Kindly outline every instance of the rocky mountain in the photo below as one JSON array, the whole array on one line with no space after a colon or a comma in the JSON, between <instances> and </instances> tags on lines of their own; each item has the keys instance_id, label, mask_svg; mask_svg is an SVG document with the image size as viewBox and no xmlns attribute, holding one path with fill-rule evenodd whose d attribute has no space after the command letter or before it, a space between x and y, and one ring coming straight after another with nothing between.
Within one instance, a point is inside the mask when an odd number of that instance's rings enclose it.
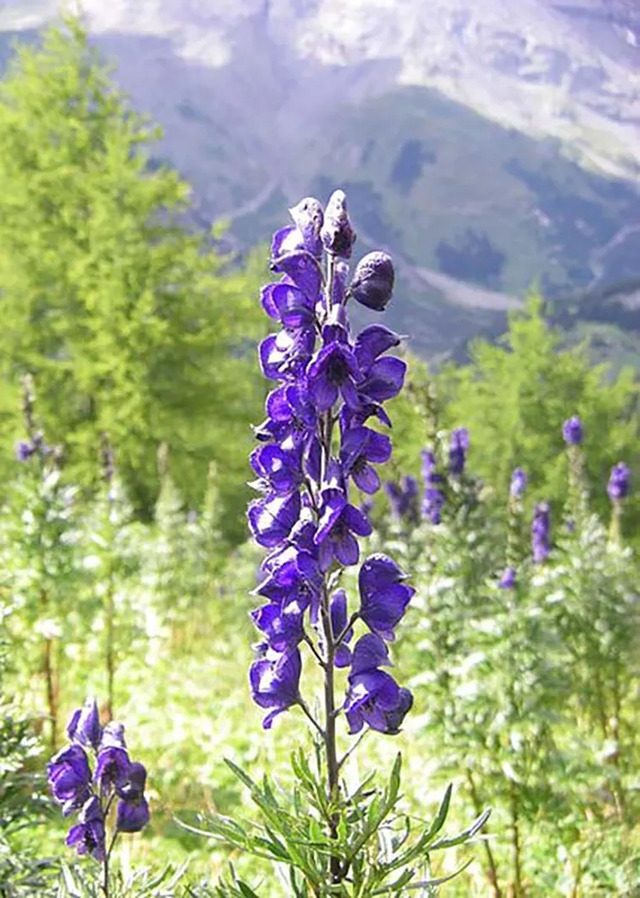
<instances>
[{"instance_id":1,"label":"rocky mountain","mask_svg":"<svg viewBox=\"0 0 640 898\"><path fill-rule=\"evenodd\" d=\"M193 182L198 216L205 222L223 218L229 223L228 242L241 249L259 241L281 222L284 209L309 192L325 198L335 186L343 186L349 196L363 251L374 245L387 247L398 261L399 283L395 325L412 335L415 347L431 355L459 349L474 332L500 330L504 314L534 281L560 302L568 296L594 327L622 324L626 334L640 332L637 307L612 300L617 284L640 281L640 4L635 0L342 0L136 0L84 0L85 17L97 43L116 64L116 78L138 106L163 124L166 135L155 156L175 165ZM0 6L0 28L5 36L32 36L56 15L57 3L46 0L7 0Z\"/></svg>"}]
</instances>

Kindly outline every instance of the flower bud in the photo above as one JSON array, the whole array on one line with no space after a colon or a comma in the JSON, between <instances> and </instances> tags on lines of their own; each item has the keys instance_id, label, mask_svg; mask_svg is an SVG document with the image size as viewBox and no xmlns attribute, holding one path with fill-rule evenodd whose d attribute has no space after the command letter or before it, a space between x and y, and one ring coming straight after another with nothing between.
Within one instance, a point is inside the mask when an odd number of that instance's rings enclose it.
<instances>
[{"instance_id":1,"label":"flower bud","mask_svg":"<svg viewBox=\"0 0 640 898\"><path fill-rule=\"evenodd\" d=\"M320 234L324 219L322 206L318 200L312 197L305 197L297 205L288 210L303 239L304 247L315 256L320 257L322 252L322 242Z\"/></svg>"},{"instance_id":2,"label":"flower bud","mask_svg":"<svg viewBox=\"0 0 640 898\"><path fill-rule=\"evenodd\" d=\"M382 251L375 251L366 255L357 265L350 288L351 294L357 302L375 311L383 311L391 298L395 277L393 263L391 257Z\"/></svg>"},{"instance_id":3,"label":"flower bud","mask_svg":"<svg viewBox=\"0 0 640 898\"><path fill-rule=\"evenodd\" d=\"M341 190L336 190L330 197L325 213L320 235L327 253L347 259L351 257L352 249L356 239L356 234L351 225L348 215L345 193Z\"/></svg>"}]
</instances>

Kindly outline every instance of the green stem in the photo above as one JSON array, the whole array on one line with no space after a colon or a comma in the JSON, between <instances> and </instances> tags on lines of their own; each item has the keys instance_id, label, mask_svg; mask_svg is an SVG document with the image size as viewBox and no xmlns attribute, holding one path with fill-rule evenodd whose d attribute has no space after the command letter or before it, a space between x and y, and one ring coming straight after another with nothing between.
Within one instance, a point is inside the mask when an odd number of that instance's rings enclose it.
<instances>
[{"instance_id":1,"label":"green stem","mask_svg":"<svg viewBox=\"0 0 640 898\"><path fill-rule=\"evenodd\" d=\"M500 888L497 867L489 841L485 838L483 841L488 866L487 877L492 888L493 894L493 898L502 898L502 893ZM478 817L482 813L483 809L471 771L467 769L466 776L475 813ZM488 836L488 829L486 823L483 829L484 835Z\"/></svg>"}]
</instances>

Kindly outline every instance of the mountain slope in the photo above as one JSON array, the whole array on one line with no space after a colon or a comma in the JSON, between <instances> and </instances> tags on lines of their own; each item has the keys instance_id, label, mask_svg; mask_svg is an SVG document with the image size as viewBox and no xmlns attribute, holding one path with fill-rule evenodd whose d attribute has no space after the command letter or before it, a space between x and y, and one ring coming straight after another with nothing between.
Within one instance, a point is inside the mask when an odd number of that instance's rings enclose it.
<instances>
[{"instance_id":1,"label":"mountain slope","mask_svg":"<svg viewBox=\"0 0 640 898\"><path fill-rule=\"evenodd\" d=\"M285 207L311 191L323 198L338 184L348 191L363 251L375 243L391 249L399 265L396 325L413 335L416 347L430 355L462 345L477 330L499 328L503 313L535 279L550 295L563 296L640 275L640 212L636 182L640 164L640 11L626 0L512 0L507 4L493 0L273 0L122 0L107 5L101 0L86 0L87 19L99 45L117 63L117 79L140 107L165 125L165 138L156 155L175 163L194 184L198 215L204 221L223 217L230 222L229 242L240 249L262 240L281 223ZM0 29L23 31L39 27L56 13L49 0L13 0L0 10Z\"/></svg>"}]
</instances>

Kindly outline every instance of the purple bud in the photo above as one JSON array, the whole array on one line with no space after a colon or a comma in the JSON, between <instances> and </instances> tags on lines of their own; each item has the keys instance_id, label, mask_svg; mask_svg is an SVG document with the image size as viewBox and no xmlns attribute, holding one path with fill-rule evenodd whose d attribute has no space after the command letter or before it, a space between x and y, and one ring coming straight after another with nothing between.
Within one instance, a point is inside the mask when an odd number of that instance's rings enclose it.
<instances>
[{"instance_id":1,"label":"purple bud","mask_svg":"<svg viewBox=\"0 0 640 898\"><path fill-rule=\"evenodd\" d=\"M564 440L567 445L579 445L583 440L583 426L581 420L578 416L572 416L563 423L562 431Z\"/></svg>"},{"instance_id":2,"label":"purple bud","mask_svg":"<svg viewBox=\"0 0 640 898\"><path fill-rule=\"evenodd\" d=\"M356 267L350 289L351 294L357 302L375 311L383 311L390 301L393 289L395 277L393 263L391 257L382 251L376 251L368 254L361 260Z\"/></svg>"},{"instance_id":3,"label":"purple bud","mask_svg":"<svg viewBox=\"0 0 640 898\"><path fill-rule=\"evenodd\" d=\"M511 589L515 588L516 582L516 572L515 568L511 567L507 567L504 572L498 584L499 588L507 589Z\"/></svg>"},{"instance_id":4,"label":"purple bud","mask_svg":"<svg viewBox=\"0 0 640 898\"><path fill-rule=\"evenodd\" d=\"M347 211L346 196L342 190L335 190L331 196L326 208L323 225L320 234L324 246L328 253L347 259L351 257L352 249L356 239L356 235L351 225Z\"/></svg>"},{"instance_id":5,"label":"purple bud","mask_svg":"<svg viewBox=\"0 0 640 898\"><path fill-rule=\"evenodd\" d=\"M324 219L322 205L318 200L312 197L305 197L297 205L288 210L298 230L302 236L304 247L315 256L321 256L322 250L322 243L320 235Z\"/></svg>"},{"instance_id":6,"label":"purple bud","mask_svg":"<svg viewBox=\"0 0 640 898\"><path fill-rule=\"evenodd\" d=\"M102 731L97 704L95 698L88 698L81 709L75 711L67 727L67 733L70 740L85 746L89 746L97 751L102 738Z\"/></svg>"},{"instance_id":7,"label":"purple bud","mask_svg":"<svg viewBox=\"0 0 640 898\"><path fill-rule=\"evenodd\" d=\"M28 460L35 451L35 447L29 442L22 440L15 445L15 457L17 461L24 462Z\"/></svg>"},{"instance_id":8,"label":"purple bud","mask_svg":"<svg viewBox=\"0 0 640 898\"><path fill-rule=\"evenodd\" d=\"M521 498L524 492L528 479L527 475L521 467L516 467L512 474L510 489L510 493L513 498Z\"/></svg>"},{"instance_id":9,"label":"purple bud","mask_svg":"<svg viewBox=\"0 0 640 898\"><path fill-rule=\"evenodd\" d=\"M625 498L628 494L630 486L630 469L624 462L620 462L612 468L607 487L607 492L611 501L619 501Z\"/></svg>"}]
</instances>

